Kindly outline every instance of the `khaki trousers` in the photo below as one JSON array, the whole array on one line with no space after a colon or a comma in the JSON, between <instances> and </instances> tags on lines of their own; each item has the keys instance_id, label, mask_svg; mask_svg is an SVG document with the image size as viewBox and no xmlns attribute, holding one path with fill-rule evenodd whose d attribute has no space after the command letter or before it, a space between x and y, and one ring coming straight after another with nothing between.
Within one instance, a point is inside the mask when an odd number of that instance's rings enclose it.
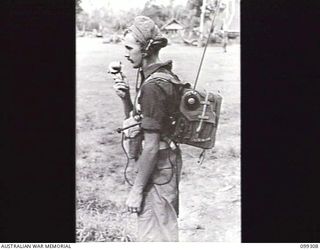
<instances>
[{"instance_id":1,"label":"khaki trousers","mask_svg":"<svg viewBox=\"0 0 320 250\"><path fill-rule=\"evenodd\" d=\"M142 205L142 210L138 217L138 241L148 242L147 241L155 242L174 241L178 241L178 212L179 201L178 203L179 196L178 187L182 164L180 148L176 148L175 150L167 149L160 150L158 154L158 161L154 171L151 177L151 181L148 185L144 193L144 199Z\"/></svg>"}]
</instances>

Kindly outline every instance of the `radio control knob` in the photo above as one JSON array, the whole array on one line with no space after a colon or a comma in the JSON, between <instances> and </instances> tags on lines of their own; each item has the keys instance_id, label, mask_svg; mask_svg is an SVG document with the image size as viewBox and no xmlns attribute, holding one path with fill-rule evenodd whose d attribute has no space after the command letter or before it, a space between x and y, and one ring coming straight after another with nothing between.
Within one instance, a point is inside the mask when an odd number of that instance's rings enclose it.
<instances>
[{"instance_id":1,"label":"radio control knob","mask_svg":"<svg viewBox=\"0 0 320 250\"><path fill-rule=\"evenodd\" d=\"M188 100L188 104L192 105L195 104L196 100L193 98L189 98Z\"/></svg>"}]
</instances>

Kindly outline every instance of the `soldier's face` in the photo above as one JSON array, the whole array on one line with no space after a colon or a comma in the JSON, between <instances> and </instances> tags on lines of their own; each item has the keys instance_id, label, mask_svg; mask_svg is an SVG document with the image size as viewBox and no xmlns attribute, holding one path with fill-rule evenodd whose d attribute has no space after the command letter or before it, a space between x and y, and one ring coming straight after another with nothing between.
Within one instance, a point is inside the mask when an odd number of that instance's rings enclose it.
<instances>
[{"instance_id":1,"label":"soldier's face","mask_svg":"<svg viewBox=\"0 0 320 250\"><path fill-rule=\"evenodd\" d=\"M124 37L125 55L125 56L129 62L130 61L133 65L133 68L137 68L141 67L142 63L142 56L141 47L140 45L135 39L131 33L129 33Z\"/></svg>"}]
</instances>

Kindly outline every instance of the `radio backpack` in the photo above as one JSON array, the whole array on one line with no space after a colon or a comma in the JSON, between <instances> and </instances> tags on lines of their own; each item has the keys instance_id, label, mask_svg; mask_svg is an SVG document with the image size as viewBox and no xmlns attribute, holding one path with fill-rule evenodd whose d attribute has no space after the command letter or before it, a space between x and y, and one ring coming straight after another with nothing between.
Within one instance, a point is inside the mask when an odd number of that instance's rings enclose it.
<instances>
[{"instance_id":1,"label":"radio backpack","mask_svg":"<svg viewBox=\"0 0 320 250\"><path fill-rule=\"evenodd\" d=\"M150 80L157 79L170 82L176 86L180 94L180 98L178 112L172 115L171 120L172 118L173 133L170 137L170 139L177 143L190 145L198 148L207 149L213 148L215 144L217 128L219 120L222 98L220 95L205 91L199 91L191 88L191 84L181 82L176 75L162 72L155 72L147 79Z\"/></svg>"}]
</instances>

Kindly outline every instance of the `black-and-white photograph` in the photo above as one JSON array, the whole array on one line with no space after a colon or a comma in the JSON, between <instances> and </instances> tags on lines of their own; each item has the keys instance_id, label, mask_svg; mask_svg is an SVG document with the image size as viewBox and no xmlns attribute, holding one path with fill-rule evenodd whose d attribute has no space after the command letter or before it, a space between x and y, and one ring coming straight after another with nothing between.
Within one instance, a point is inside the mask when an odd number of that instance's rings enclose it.
<instances>
[{"instance_id":1,"label":"black-and-white photograph","mask_svg":"<svg viewBox=\"0 0 320 250\"><path fill-rule=\"evenodd\" d=\"M126 242L130 241L149 242L241 242L241 220L240 161L241 155L240 136L240 0L76 0L76 13L76 242Z\"/></svg>"}]
</instances>

